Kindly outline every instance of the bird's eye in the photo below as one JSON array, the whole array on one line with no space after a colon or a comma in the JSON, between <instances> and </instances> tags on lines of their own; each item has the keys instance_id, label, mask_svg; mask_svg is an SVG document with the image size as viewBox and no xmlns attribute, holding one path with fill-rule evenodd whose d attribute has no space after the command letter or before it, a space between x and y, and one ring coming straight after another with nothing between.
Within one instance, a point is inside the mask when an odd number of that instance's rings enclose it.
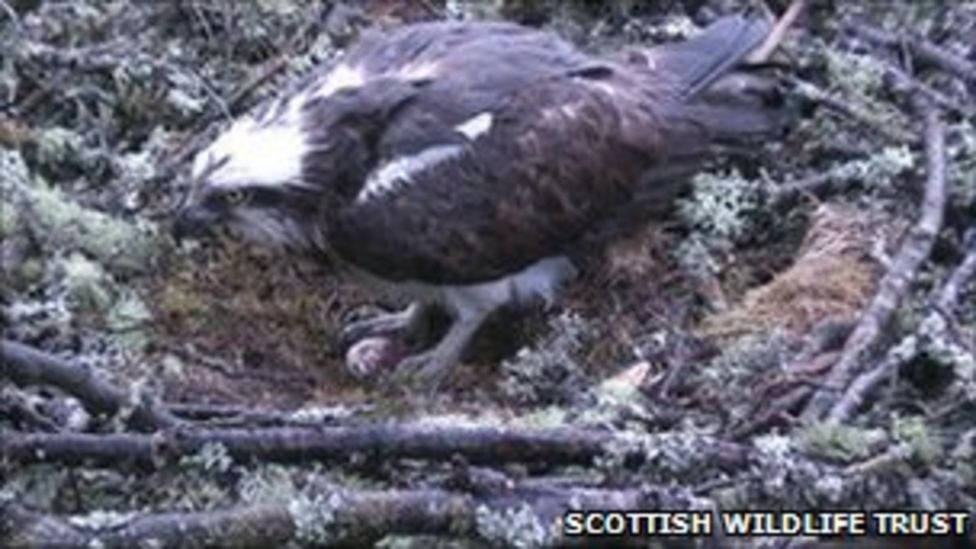
<instances>
[{"instance_id":1,"label":"bird's eye","mask_svg":"<svg viewBox=\"0 0 976 549\"><path fill-rule=\"evenodd\" d=\"M239 206L244 204L248 199L248 193L242 190L235 189L225 192L224 198L227 204L233 206Z\"/></svg>"}]
</instances>

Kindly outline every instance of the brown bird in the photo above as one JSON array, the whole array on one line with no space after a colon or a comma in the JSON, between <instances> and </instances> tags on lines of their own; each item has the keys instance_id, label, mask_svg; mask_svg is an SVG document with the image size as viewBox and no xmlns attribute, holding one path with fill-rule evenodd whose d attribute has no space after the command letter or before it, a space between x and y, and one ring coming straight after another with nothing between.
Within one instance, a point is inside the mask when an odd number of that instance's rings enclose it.
<instances>
[{"instance_id":1,"label":"brown bird","mask_svg":"<svg viewBox=\"0 0 976 549\"><path fill-rule=\"evenodd\" d=\"M405 311L354 323L343 334L350 341L376 335L417 331L433 305L443 308L454 321L437 345L402 359L397 372L435 382L459 361L472 336L485 319L502 306L552 298L575 270L567 256L584 236L614 221L633 203L660 210L717 145L736 144L775 132L780 126L778 113L743 75L744 58L768 35L769 25L762 20L733 16L721 19L688 41L597 57L583 52L551 33L507 23L441 22L418 24L363 38L338 59L316 69L297 87L239 119L196 157L193 167L194 184L173 228L178 236L198 235L222 224L261 244L328 254L357 277L415 300Z\"/></svg>"}]
</instances>

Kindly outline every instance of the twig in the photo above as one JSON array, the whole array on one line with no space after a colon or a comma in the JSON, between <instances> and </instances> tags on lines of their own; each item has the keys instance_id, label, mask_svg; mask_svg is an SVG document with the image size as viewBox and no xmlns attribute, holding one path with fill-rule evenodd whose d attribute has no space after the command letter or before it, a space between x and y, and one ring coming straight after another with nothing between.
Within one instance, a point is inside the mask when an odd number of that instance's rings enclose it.
<instances>
[{"instance_id":1,"label":"twig","mask_svg":"<svg viewBox=\"0 0 976 549\"><path fill-rule=\"evenodd\" d=\"M28 425L37 430L49 432L56 432L60 429L51 419L39 413L29 401L25 394L12 387L5 387L0 390L0 417L4 417L13 422L21 422Z\"/></svg>"},{"instance_id":2,"label":"twig","mask_svg":"<svg viewBox=\"0 0 976 549\"><path fill-rule=\"evenodd\" d=\"M180 429L152 434L113 433L99 434L77 433L40 434L0 432L0 458L22 463L75 463L90 462L107 464L130 461L150 467L168 459L194 454L208 444L222 444L231 456L239 460L256 459L281 462L344 461L355 455L369 459L409 459L446 460L459 455L472 464L496 464L513 462L544 463L548 466L569 465L589 465L612 444L627 448L635 439L597 430L568 429L526 430L507 428L457 428L381 424L356 427L287 427L256 429ZM699 442L701 452L709 455L716 466L731 470L744 466L749 450L741 445L702 435ZM649 435L645 442L654 446L666 446L671 439L664 435Z\"/></svg>"},{"instance_id":3,"label":"twig","mask_svg":"<svg viewBox=\"0 0 976 549\"><path fill-rule=\"evenodd\" d=\"M809 371L812 364L825 363L829 366L835 361L840 348L853 330L854 322L845 319L828 318L817 325L806 341L803 348L787 367L786 372ZM740 440L769 426L776 421L797 409L812 394L813 388L808 383L791 388L788 392L774 398L769 402L761 401L748 415L749 419L730 426L728 438L732 440Z\"/></svg>"},{"instance_id":4,"label":"twig","mask_svg":"<svg viewBox=\"0 0 976 549\"><path fill-rule=\"evenodd\" d=\"M901 127L892 125L890 121L878 120L854 103L835 96L809 82L795 78L790 78L794 91L802 97L810 101L818 104L849 118L866 127L889 142L898 143L915 143L919 141L917 137Z\"/></svg>"},{"instance_id":5,"label":"twig","mask_svg":"<svg viewBox=\"0 0 976 549\"><path fill-rule=\"evenodd\" d=\"M942 288L936 301L936 307L945 315L951 315L958 303L959 298L966 286L976 275L976 229L971 229L966 237L968 244L968 249L963 260L952 273Z\"/></svg>"},{"instance_id":6,"label":"twig","mask_svg":"<svg viewBox=\"0 0 976 549\"><path fill-rule=\"evenodd\" d=\"M891 64L885 63L885 76L889 78L896 92L908 95L920 94L933 103L946 110L955 112L968 117L976 116L976 108L963 104L958 101L935 90L931 87L915 78L905 71Z\"/></svg>"},{"instance_id":7,"label":"twig","mask_svg":"<svg viewBox=\"0 0 976 549\"><path fill-rule=\"evenodd\" d=\"M130 403L127 394L103 379L94 371L73 365L55 356L30 346L10 340L0 340L0 376L9 379L19 385L30 385L34 384L53 385L78 398L88 410L94 414L114 415ZM137 424L158 428L171 427L179 423L178 419L152 403L145 403L135 407L132 413L132 418Z\"/></svg>"},{"instance_id":8,"label":"twig","mask_svg":"<svg viewBox=\"0 0 976 549\"><path fill-rule=\"evenodd\" d=\"M803 419L811 421L823 418L836 402L840 391L845 391L864 364L865 359L881 338L886 327L921 266L930 253L942 224L947 195L946 186L946 166L945 131L938 111L929 103L916 96L916 105L925 122L925 136L927 167L927 179L920 217L915 226L911 228L894 258L888 271L879 283L878 290L844 347L840 358L827 376L826 385L831 389L816 391L802 414Z\"/></svg>"},{"instance_id":9,"label":"twig","mask_svg":"<svg viewBox=\"0 0 976 549\"><path fill-rule=\"evenodd\" d=\"M942 48L921 37L893 33L861 23L847 25L848 30L860 37L876 44L891 48L907 46L913 55L923 62L935 65L971 83L976 83L976 66L965 59Z\"/></svg>"},{"instance_id":10,"label":"twig","mask_svg":"<svg viewBox=\"0 0 976 549\"><path fill-rule=\"evenodd\" d=\"M906 358L897 346L890 349L882 361L873 368L861 374L855 378L839 401L832 407L827 417L828 421L835 423L841 423L846 421L864 404L867 399L885 380L890 379L904 362Z\"/></svg>"},{"instance_id":11,"label":"twig","mask_svg":"<svg viewBox=\"0 0 976 549\"><path fill-rule=\"evenodd\" d=\"M777 48L782 41L787 30L793 25L800 14L805 8L806 0L793 0L787 9L777 22L774 27L764 41L748 55L747 61L751 63L762 63L767 61Z\"/></svg>"},{"instance_id":12,"label":"twig","mask_svg":"<svg viewBox=\"0 0 976 549\"><path fill-rule=\"evenodd\" d=\"M353 406L342 406L329 409L325 408L301 409L290 411L284 411L257 408L246 406L192 403L166 403L166 408L175 416L196 422L206 422L206 426L247 426L251 427L264 426L312 426L337 423L365 413L371 408L367 405Z\"/></svg>"},{"instance_id":13,"label":"twig","mask_svg":"<svg viewBox=\"0 0 976 549\"><path fill-rule=\"evenodd\" d=\"M18 12L5 0L0 0L0 9L7 14L13 24L15 32L20 35L23 31L23 27Z\"/></svg>"},{"instance_id":14,"label":"twig","mask_svg":"<svg viewBox=\"0 0 976 549\"><path fill-rule=\"evenodd\" d=\"M830 412L829 419L836 422L846 421L863 404L873 391L887 379L894 375L907 358L903 350L896 346L890 350L879 365L857 377L840 400ZM970 250L939 291L933 305L935 314L950 315L957 302L959 294L969 279L976 275L976 230L969 240L971 241Z\"/></svg>"}]
</instances>

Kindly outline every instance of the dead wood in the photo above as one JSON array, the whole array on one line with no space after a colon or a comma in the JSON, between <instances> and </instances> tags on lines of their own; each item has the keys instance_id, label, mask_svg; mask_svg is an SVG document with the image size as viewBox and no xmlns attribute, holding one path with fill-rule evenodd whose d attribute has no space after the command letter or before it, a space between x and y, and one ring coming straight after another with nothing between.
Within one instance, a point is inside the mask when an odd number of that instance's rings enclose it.
<instances>
[{"instance_id":1,"label":"dead wood","mask_svg":"<svg viewBox=\"0 0 976 549\"><path fill-rule=\"evenodd\" d=\"M855 35L875 44L891 48L907 47L914 57L925 63L934 65L972 84L976 82L976 65L957 55L921 37L890 32L864 23L860 22L847 25L847 30Z\"/></svg>"},{"instance_id":2,"label":"dead wood","mask_svg":"<svg viewBox=\"0 0 976 549\"><path fill-rule=\"evenodd\" d=\"M925 123L925 142L927 177L920 219L908 232L889 269L878 285L878 290L845 345L841 355L827 376L825 387L815 391L802 415L805 420L811 421L823 418L836 403L840 395L864 367L867 358L883 337L885 330L924 261L928 258L942 224L947 197L946 174L945 132L939 111L927 101L916 96L916 105Z\"/></svg>"},{"instance_id":3,"label":"dead wood","mask_svg":"<svg viewBox=\"0 0 976 549\"><path fill-rule=\"evenodd\" d=\"M813 103L820 105L849 119L871 131L873 135L877 135L892 143L919 143L918 137L906 129L892 124L889 120L880 120L853 102L848 101L820 88L813 83L795 78L790 78L793 89L799 96Z\"/></svg>"},{"instance_id":4,"label":"dead wood","mask_svg":"<svg viewBox=\"0 0 976 549\"><path fill-rule=\"evenodd\" d=\"M285 543L293 536L295 529L292 519L285 506L258 506L232 510L195 513L160 513L133 517L118 525L98 527L78 525L64 518L32 512L14 503L8 503L0 507L0 532L7 543L15 547L55 547L64 548L79 547L133 547L145 545L148 540L153 540L152 547L269 547Z\"/></svg>"},{"instance_id":5,"label":"dead wood","mask_svg":"<svg viewBox=\"0 0 976 549\"><path fill-rule=\"evenodd\" d=\"M42 547L132 547L153 539L153 547L258 547L279 546L290 541L305 545L328 546L363 546L374 543L388 535L437 535L473 538L503 544L508 541L489 518L514 520L514 513L530 527L538 526L538 542L555 542L557 520L570 508L630 510L654 508L689 509L692 501L681 489L653 487L620 490L547 486L536 482L529 486L521 486L478 496L436 489L375 491L323 490L315 499L294 501L289 504L256 505L216 511L155 513L117 517L111 525L86 524L84 519L76 520L33 512L18 504L9 502L0 507L0 533L15 546Z\"/></svg>"},{"instance_id":6,"label":"dead wood","mask_svg":"<svg viewBox=\"0 0 976 549\"><path fill-rule=\"evenodd\" d=\"M149 434L118 433L100 434L76 433L22 433L9 431L0 433L0 458L21 463L92 463L108 465L128 461L150 466L171 459L193 454L208 444L223 444L230 456L240 460L254 459L279 462L344 461L357 455L368 460L419 459L443 461L459 455L472 464L543 463L550 467L565 465L590 465L613 445L626 448L642 440L601 431L566 428L543 430L524 430L505 428L432 427L391 424L358 427L326 427L312 428L290 427L258 429L181 429ZM709 454L716 466L724 470L733 470L743 466L748 456L748 448L704 435L699 442L700 452ZM647 435L646 443L653 444L656 435Z\"/></svg>"},{"instance_id":7,"label":"dead wood","mask_svg":"<svg viewBox=\"0 0 976 549\"><path fill-rule=\"evenodd\" d=\"M806 6L806 0L793 0L766 38L748 57L748 61L752 63L762 63L767 61L779 46L784 38L787 31L796 21L799 16L804 10Z\"/></svg>"},{"instance_id":8,"label":"dead wood","mask_svg":"<svg viewBox=\"0 0 976 549\"><path fill-rule=\"evenodd\" d=\"M730 440L741 440L765 429L793 413L809 398L813 391L813 386L807 383L796 385L794 380L794 386L781 394L761 400L748 415L748 419L731 426L728 431ZM840 319L827 319L816 327L805 343L803 348L786 369L789 372L808 370L810 365L825 363L829 366L835 361L839 350L854 328L854 322Z\"/></svg>"},{"instance_id":9,"label":"dead wood","mask_svg":"<svg viewBox=\"0 0 976 549\"><path fill-rule=\"evenodd\" d=\"M907 356L896 347L892 347L878 365L856 377L844 395L830 411L829 420L836 422L842 422L851 418L884 381L892 378L898 370L912 356ZM976 273L976 230L969 240L970 248L960 264L956 267L936 294L930 314L936 313L951 317L960 293L968 282Z\"/></svg>"},{"instance_id":10,"label":"dead wood","mask_svg":"<svg viewBox=\"0 0 976 549\"><path fill-rule=\"evenodd\" d=\"M958 305L959 299L966 287L976 275L976 227L969 230L966 236L967 250L963 259L948 278L946 282L942 287L937 297L935 306L945 315L952 316L954 310Z\"/></svg>"},{"instance_id":11,"label":"dead wood","mask_svg":"<svg viewBox=\"0 0 976 549\"><path fill-rule=\"evenodd\" d=\"M0 375L19 385L49 385L54 386L78 398L91 413L111 416L132 405L129 395L102 378L100 374L92 370L74 365L51 354L31 346L9 340L0 340ZM139 426L157 428L170 427L178 424L179 420L153 402L142 402L135 406L132 412L132 421Z\"/></svg>"}]
</instances>

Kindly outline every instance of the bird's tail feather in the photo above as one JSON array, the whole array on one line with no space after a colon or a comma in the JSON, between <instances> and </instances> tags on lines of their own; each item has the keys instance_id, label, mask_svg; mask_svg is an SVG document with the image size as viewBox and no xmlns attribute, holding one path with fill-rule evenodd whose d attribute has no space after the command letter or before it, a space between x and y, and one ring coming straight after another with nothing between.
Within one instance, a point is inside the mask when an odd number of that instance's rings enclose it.
<instances>
[{"instance_id":1,"label":"bird's tail feather","mask_svg":"<svg viewBox=\"0 0 976 549\"><path fill-rule=\"evenodd\" d=\"M737 15L724 17L713 23L698 35L686 41L657 46L645 51L649 64L659 71L676 77L681 97L687 100L697 96L743 61L750 52L762 43L772 28L768 21L755 17Z\"/></svg>"}]
</instances>

